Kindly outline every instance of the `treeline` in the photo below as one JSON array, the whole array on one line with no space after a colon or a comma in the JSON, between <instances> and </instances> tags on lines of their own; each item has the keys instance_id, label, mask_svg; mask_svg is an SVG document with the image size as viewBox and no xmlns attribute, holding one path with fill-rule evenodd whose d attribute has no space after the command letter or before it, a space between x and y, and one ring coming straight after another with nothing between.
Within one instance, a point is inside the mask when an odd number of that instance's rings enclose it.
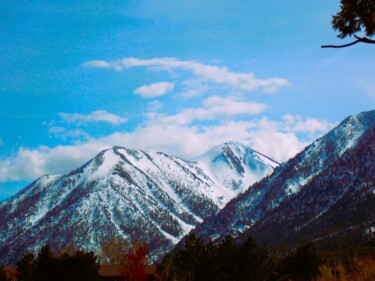
<instances>
[{"instance_id":1,"label":"treeline","mask_svg":"<svg viewBox=\"0 0 375 281\"><path fill-rule=\"evenodd\" d=\"M16 267L17 273L16 280L21 281L70 281L96 281L100 280L99 273L100 266L93 252L76 251L70 254L66 252L60 255L55 255L47 244L46 246L42 247L37 256L31 253L27 253L17 262ZM11 278L6 279L3 275L3 279L0 278L0 281L7 281Z\"/></svg>"},{"instance_id":2,"label":"treeline","mask_svg":"<svg viewBox=\"0 0 375 281\"><path fill-rule=\"evenodd\" d=\"M135 243L131 244L121 239L113 239L103 243L103 248L101 253L98 257L91 251L85 251L77 250L71 245L64 248L60 254L55 254L48 245L42 247L36 256L29 252L24 254L20 260L16 263L16 267L0 267L0 281L97 281L102 280L99 271L102 265L109 265L118 267L119 276L115 276L116 280L139 281L146 281L148 277L146 273L147 259L147 248L145 244L139 243Z\"/></svg>"},{"instance_id":3,"label":"treeline","mask_svg":"<svg viewBox=\"0 0 375 281\"><path fill-rule=\"evenodd\" d=\"M375 281L375 243L371 241L357 248L352 254L344 253L338 249L323 252L319 252L313 243L308 243L287 254L270 254L267 250L256 245L255 241L250 237L243 243L236 243L230 235L218 243L209 242L205 243L194 235L189 235L185 241L184 246L175 249L170 253L164 256L163 260L158 264L156 280L163 281L261 281L336 281ZM354 252L363 253L360 257Z\"/></svg>"},{"instance_id":4,"label":"treeline","mask_svg":"<svg viewBox=\"0 0 375 281\"><path fill-rule=\"evenodd\" d=\"M308 244L298 249L295 253L283 258L271 258L267 250L256 245L251 236L243 244L237 244L230 235L216 245L212 242L204 243L194 235L190 235L186 240L185 244L182 248L177 248L171 253L166 255L158 266L157 274L159 280L164 281L231 281L262 280L278 280L282 277L289 277L294 280L309 280L318 275L319 269L322 263L320 257L312 244Z\"/></svg>"},{"instance_id":5,"label":"treeline","mask_svg":"<svg viewBox=\"0 0 375 281\"><path fill-rule=\"evenodd\" d=\"M252 279L255 277L260 266L267 258L268 254L267 250L257 246L252 239L248 239L245 243L239 245L235 243L231 236L228 236L218 244L210 243L204 243L194 235L190 235L186 240L184 247L175 249L172 253L166 255L163 260L158 266L158 273L160 280L170 281L175 280L206 280L204 281L214 280L218 281L225 280L232 280L230 281Z\"/></svg>"},{"instance_id":6,"label":"treeline","mask_svg":"<svg viewBox=\"0 0 375 281\"><path fill-rule=\"evenodd\" d=\"M159 281L271 281L293 280L298 281L308 280L317 281L371 281L375 280L375 243L366 244L367 256L355 256L338 259L333 258L334 249L331 253L329 258L320 255L314 245L310 243L298 248L293 252L283 256L268 253L267 249L258 246L251 237L241 243L236 243L230 235L218 243L209 242L205 243L195 235L189 235L185 240L183 246L177 247L171 252L165 255L157 265L157 270L152 275L146 274L147 260L147 248L145 244L137 243L130 244L122 240L113 239L103 244L102 254L96 257L93 252L78 251L71 247L67 247L62 254L54 254L48 245L41 248L38 254L26 253L17 263L15 268L9 267L0 267L0 281L95 281L100 280L99 271L101 265L111 265L119 267L121 275L112 280L137 281L153 280Z\"/></svg>"}]
</instances>

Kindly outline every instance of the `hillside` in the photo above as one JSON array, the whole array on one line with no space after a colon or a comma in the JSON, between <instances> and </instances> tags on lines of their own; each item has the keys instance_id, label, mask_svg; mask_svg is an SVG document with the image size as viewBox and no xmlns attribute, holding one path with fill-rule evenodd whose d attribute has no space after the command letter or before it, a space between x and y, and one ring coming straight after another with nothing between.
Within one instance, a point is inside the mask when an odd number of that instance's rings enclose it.
<instances>
[{"instance_id":1,"label":"hillside","mask_svg":"<svg viewBox=\"0 0 375 281\"><path fill-rule=\"evenodd\" d=\"M241 144L230 142L214 148L215 153L209 153L190 162L161 152L157 153L116 147L103 151L83 166L65 175L41 177L16 195L0 204L0 211L2 218L0 224L0 258L8 263L14 262L27 250L35 252L43 245L47 243L57 251L68 244L81 248L92 250L99 255L103 241L108 241L113 237L146 242L153 258L169 250L185 235L205 218L213 215L231 199L245 189L244 184L249 182L245 177L252 173L252 181L259 180L274 170L269 164L270 160L262 156ZM218 169L226 175L223 179L214 176L219 174ZM199 164L200 158L206 165L203 169ZM208 171L208 163L212 163Z\"/></svg>"},{"instance_id":2,"label":"hillside","mask_svg":"<svg viewBox=\"0 0 375 281\"><path fill-rule=\"evenodd\" d=\"M349 117L327 134L314 142L303 151L287 162L276 168L273 174L252 186L247 191L228 203L226 207L214 216L207 219L194 230L197 235L205 239L221 239L230 234L241 239L250 235L254 236L256 240L266 246L279 247L291 244L297 241L304 242L334 235L345 235L347 229L358 231L361 237L373 230L375 225L374 194L375 154L374 149L375 111L361 113L354 117Z\"/></svg>"}]
</instances>

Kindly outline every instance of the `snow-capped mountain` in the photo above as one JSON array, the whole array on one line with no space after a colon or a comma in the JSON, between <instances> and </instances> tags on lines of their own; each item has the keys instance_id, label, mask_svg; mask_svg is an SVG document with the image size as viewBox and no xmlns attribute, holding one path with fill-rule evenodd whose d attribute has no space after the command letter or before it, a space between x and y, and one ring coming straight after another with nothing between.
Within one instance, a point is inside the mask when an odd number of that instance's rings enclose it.
<instances>
[{"instance_id":1,"label":"snow-capped mountain","mask_svg":"<svg viewBox=\"0 0 375 281\"><path fill-rule=\"evenodd\" d=\"M125 239L146 242L153 258L170 250L179 240L205 218L213 215L231 199L246 188L244 184L258 180L272 171L276 162L240 144L231 142L215 148L207 154L192 161L188 161L162 153L148 152L117 147L103 151L83 166L66 175L41 177L10 199L0 203L0 212L2 216L0 223L0 259L4 262L14 262L27 250L34 251L48 242L53 249L59 250L65 245L70 244L99 253L103 241L107 241L113 237L121 237ZM252 175L250 181L243 178Z\"/></svg>"},{"instance_id":2,"label":"snow-capped mountain","mask_svg":"<svg viewBox=\"0 0 375 281\"><path fill-rule=\"evenodd\" d=\"M231 141L211 149L204 154L193 159L196 165L200 167L206 175L207 175L216 183L214 184L227 192L227 196L221 199L225 203L226 203L240 193L244 192L250 185L260 180L265 176L271 173L279 164L279 163L264 155L242 144Z\"/></svg>"},{"instance_id":3,"label":"snow-capped mountain","mask_svg":"<svg viewBox=\"0 0 375 281\"><path fill-rule=\"evenodd\" d=\"M253 185L248 190L231 201L216 215L207 219L193 231L202 238L220 239L229 234L240 238L251 234L259 242L268 246L282 246L288 241L292 244L297 238L297 233L301 241L308 241L312 239L318 239L325 235L333 235L328 229L344 230L338 227L338 221L347 228L356 228L359 224L362 234L375 225L375 204L363 211L356 223L353 218L361 205L370 206L371 202L375 202L375 192L374 188L375 174L375 111L361 113L354 117L348 117L332 131L314 142L303 151L287 162L277 167L272 175ZM352 218L346 222L345 216Z\"/></svg>"}]
</instances>

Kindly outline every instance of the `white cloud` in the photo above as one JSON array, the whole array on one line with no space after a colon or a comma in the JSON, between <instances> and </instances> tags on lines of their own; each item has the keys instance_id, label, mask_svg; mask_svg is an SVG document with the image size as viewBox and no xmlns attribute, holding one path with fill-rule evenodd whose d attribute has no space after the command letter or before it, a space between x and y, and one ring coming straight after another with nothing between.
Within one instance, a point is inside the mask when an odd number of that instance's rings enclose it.
<instances>
[{"instance_id":1,"label":"white cloud","mask_svg":"<svg viewBox=\"0 0 375 281\"><path fill-rule=\"evenodd\" d=\"M283 117L283 121L284 126L283 130L298 133L307 133L310 137L314 138L318 134L322 132L326 132L333 128L337 124L326 120L321 120L314 118L310 118L304 119L300 116L290 115L292 114L288 114Z\"/></svg>"},{"instance_id":2,"label":"white cloud","mask_svg":"<svg viewBox=\"0 0 375 281\"><path fill-rule=\"evenodd\" d=\"M163 107L163 103L157 100L156 100L149 102L147 105L148 110L149 112L153 112L157 111Z\"/></svg>"},{"instance_id":3,"label":"white cloud","mask_svg":"<svg viewBox=\"0 0 375 281\"><path fill-rule=\"evenodd\" d=\"M266 110L266 105L264 104L253 102L237 100L233 98L225 98L217 96L212 96L208 98L203 102L205 107L209 110L211 115L226 115L231 116L240 114L251 115L260 113Z\"/></svg>"},{"instance_id":4,"label":"white cloud","mask_svg":"<svg viewBox=\"0 0 375 281\"><path fill-rule=\"evenodd\" d=\"M306 120L291 116L287 116L281 121L275 121L264 118L247 121L225 121L212 125L196 125L183 122L166 122L161 118L150 120L145 124L128 133L122 132L114 133L108 136L96 139L90 138L84 143L78 143L74 145L53 147L53 148L43 146L33 149L21 148L14 157L0 161L0 181L33 179L45 174L55 174L65 173L83 164L102 150L116 145L154 151L161 151L189 159L204 152L214 146L229 140L239 141L266 155L271 157L280 162L287 160L305 147L309 142L301 141L296 134L299 130L298 126L290 126L291 119L295 125L294 119L297 118L298 122L307 124ZM214 108L219 103L216 97L205 101L205 105ZM322 125L319 130L329 129ZM169 116L170 120L177 117L175 116ZM326 133L321 130L320 134Z\"/></svg>"},{"instance_id":5,"label":"white cloud","mask_svg":"<svg viewBox=\"0 0 375 281\"><path fill-rule=\"evenodd\" d=\"M145 98L153 98L161 96L166 94L174 89L174 83L166 82L158 82L160 83L156 83L148 85L144 85L134 90L134 93L141 96Z\"/></svg>"},{"instance_id":6,"label":"white cloud","mask_svg":"<svg viewBox=\"0 0 375 281\"><path fill-rule=\"evenodd\" d=\"M57 126L53 126L48 129L49 137L53 138L57 138L62 140L65 141L69 139L77 141L78 140L88 140L91 136L83 130L81 129L76 129L70 130L63 127Z\"/></svg>"},{"instance_id":7,"label":"white cloud","mask_svg":"<svg viewBox=\"0 0 375 281\"><path fill-rule=\"evenodd\" d=\"M93 68L114 68L114 65L108 62L100 60L94 60L89 62L88 62L84 64L85 66Z\"/></svg>"},{"instance_id":8,"label":"white cloud","mask_svg":"<svg viewBox=\"0 0 375 281\"><path fill-rule=\"evenodd\" d=\"M107 146L102 146L96 142L88 142L88 143L69 146L59 146L52 148L41 146L35 149L30 149L20 148L17 154L13 157L4 160L0 160L0 182L30 179L34 179L46 174L56 174L65 173L81 165L95 155L102 149L109 147Z\"/></svg>"},{"instance_id":9,"label":"white cloud","mask_svg":"<svg viewBox=\"0 0 375 281\"><path fill-rule=\"evenodd\" d=\"M98 110L86 115L85 114L71 113L59 113L60 117L65 121L69 123L75 123L79 125L86 123L99 122L103 122L108 123L112 125L119 125L128 121L127 118L121 117L117 115L108 112L104 110Z\"/></svg>"},{"instance_id":10,"label":"white cloud","mask_svg":"<svg viewBox=\"0 0 375 281\"><path fill-rule=\"evenodd\" d=\"M186 99L190 99L194 97L200 96L205 92L201 89L186 89L186 91L184 91L179 95L183 98Z\"/></svg>"},{"instance_id":11,"label":"white cloud","mask_svg":"<svg viewBox=\"0 0 375 281\"><path fill-rule=\"evenodd\" d=\"M265 93L273 93L284 87L290 86L292 84L285 79L279 78L261 79L257 78L253 73L241 72L234 72L225 67L204 64L194 61L184 61L173 58L164 58L143 59L133 58L125 58L110 62L97 60L87 62L83 65L93 68L110 68L119 71L130 68L137 67L146 67L151 68L157 71L176 71L180 70L189 72L194 75L196 80L201 83L215 84L228 86L237 91L252 92L260 89ZM196 95L198 93L192 93Z\"/></svg>"},{"instance_id":12,"label":"white cloud","mask_svg":"<svg viewBox=\"0 0 375 281\"><path fill-rule=\"evenodd\" d=\"M179 113L175 115L154 114L148 115L153 123L163 124L167 124L186 125L190 124L195 121L213 120L219 117L231 117L239 115L253 115L258 114L266 110L267 106L265 104L253 102L236 100L236 99L228 97L226 98L216 96L212 96L203 101L203 108L185 108Z\"/></svg>"},{"instance_id":13,"label":"white cloud","mask_svg":"<svg viewBox=\"0 0 375 281\"><path fill-rule=\"evenodd\" d=\"M192 79L194 80L186 80L182 83L184 88L180 94L181 97L185 99L189 99L200 96L206 93L210 88L209 86L196 79Z\"/></svg>"}]
</instances>

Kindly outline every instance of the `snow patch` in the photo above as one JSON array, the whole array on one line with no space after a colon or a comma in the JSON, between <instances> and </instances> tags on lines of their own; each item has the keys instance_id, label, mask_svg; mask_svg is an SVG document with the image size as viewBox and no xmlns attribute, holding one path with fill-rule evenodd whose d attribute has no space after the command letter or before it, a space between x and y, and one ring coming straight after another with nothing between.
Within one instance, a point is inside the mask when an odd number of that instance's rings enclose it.
<instances>
[{"instance_id":1,"label":"snow patch","mask_svg":"<svg viewBox=\"0 0 375 281\"><path fill-rule=\"evenodd\" d=\"M113 149L110 149L104 152L103 154L103 158L104 158L103 162L98 168L96 172L98 177L101 177L109 173L109 171L119 163L119 157L118 155L114 153Z\"/></svg>"},{"instance_id":2,"label":"snow patch","mask_svg":"<svg viewBox=\"0 0 375 281\"><path fill-rule=\"evenodd\" d=\"M374 226L367 228L365 232L367 235L375 233L375 226Z\"/></svg>"},{"instance_id":3,"label":"snow patch","mask_svg":"<svg viewBox=\"0 0 375 281\"><path fill-rule=\"evenodd\" d=\"M300 191L301 187L301 185L297 183L292 183L294 184L291 184L287 187L286 192L289 195L294 194Z\"/></svg>"}]
</instances>

